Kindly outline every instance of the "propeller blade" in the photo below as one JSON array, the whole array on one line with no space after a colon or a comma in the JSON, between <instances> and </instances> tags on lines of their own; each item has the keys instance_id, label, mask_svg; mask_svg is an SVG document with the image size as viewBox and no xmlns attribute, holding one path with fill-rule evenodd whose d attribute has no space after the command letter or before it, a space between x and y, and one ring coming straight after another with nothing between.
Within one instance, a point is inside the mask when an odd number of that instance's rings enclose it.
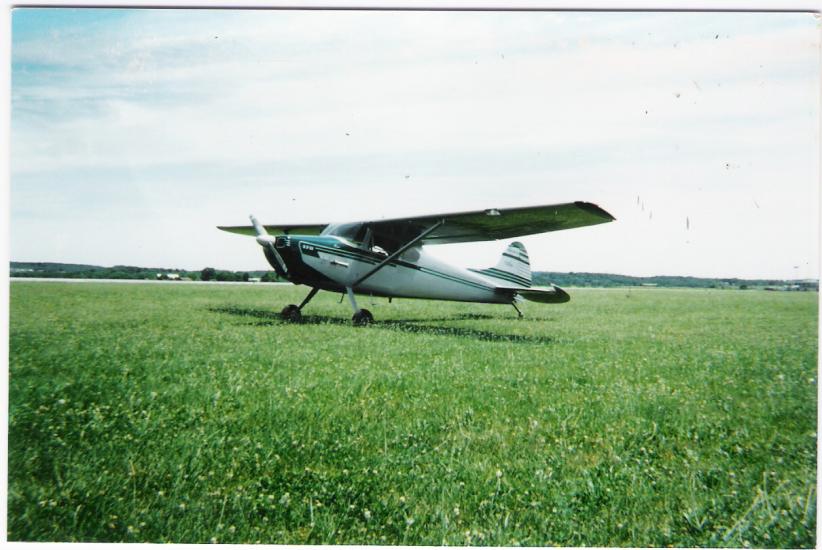
<instances>
[{"instance_id":1,"label":"propeller blade","mask_svg":"<svg viewBox=\"0 0 822 550\"><path fill-rule=\"evenodd\" d=\"M266 258L275 270L279 267L284 275L288 278L288 270L286 264L281 256L277 251L275 247L275 238L269 235L265 229L253 215L250 215L249 218L257 234L256 241L263 247Z\"/></svg>"}]
</instances>

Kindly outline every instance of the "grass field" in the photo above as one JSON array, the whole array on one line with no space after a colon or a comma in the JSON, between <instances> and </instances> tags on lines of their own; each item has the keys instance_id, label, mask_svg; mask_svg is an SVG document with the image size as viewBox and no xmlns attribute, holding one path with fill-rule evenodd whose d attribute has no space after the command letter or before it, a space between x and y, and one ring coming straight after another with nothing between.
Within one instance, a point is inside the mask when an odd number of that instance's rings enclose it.
<instances>
[{"instance_id":1,"label":"grass field","mask_svg":"<svg viewBox=\"0 0 822 550\"><path fill-rule=\"evenodd\" d=\"M349 303L323 292L307 307L304 325L283 324L275 311L304 297L304 287L29 283L11 284L8 539L46 541L127 541L410 544L814 547L816 542L817 294L713 290L574 290L571 303L554 306L524 304L524 321L508 306L374 299L375 326L351 328Z\"/></svg>"}]
</instances>

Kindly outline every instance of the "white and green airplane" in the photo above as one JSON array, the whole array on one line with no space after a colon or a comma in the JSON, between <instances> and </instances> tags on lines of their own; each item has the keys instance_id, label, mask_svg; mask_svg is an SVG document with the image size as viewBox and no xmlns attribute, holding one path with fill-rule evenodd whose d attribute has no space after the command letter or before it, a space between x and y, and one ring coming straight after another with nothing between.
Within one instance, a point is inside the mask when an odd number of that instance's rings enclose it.
<instances>
[{"instance_id":1,"label":"white and green airplane","mask_svg":"<svg viewBox=\"0 0 822 550\"><path fill-rule=\"evenodd\" d=\"M465 269L449 265L425 253L424 245L496 240L605 223L616 218L592 203L574 202L564 204L488 210L352 223L284 225L261 225L254 216L250 217L252 226L218 226L221 230L255 237L268 261L279 276L295 284L307 285L312 289L300 305L289 304L281 312L283 319L296 322L301 320L301 311L319 290L346 293L354 311L353 321L357 326L373 322L372 313L357 306L355 294L375 296L432 299L484 303L511 304L523 316L516 304L524 299L542 303L564 303L571 297L559 287L533 288L528 255L522 243L514 242L506 248L496 266L485 269Z\"/></svg>"}]
</instances>

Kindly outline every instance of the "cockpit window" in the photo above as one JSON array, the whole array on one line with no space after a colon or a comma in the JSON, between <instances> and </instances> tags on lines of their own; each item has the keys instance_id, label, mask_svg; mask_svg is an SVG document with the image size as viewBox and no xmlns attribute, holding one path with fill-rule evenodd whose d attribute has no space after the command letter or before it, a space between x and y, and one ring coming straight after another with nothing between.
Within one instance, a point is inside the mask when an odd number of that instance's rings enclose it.
<instances>
[{"instance_id":1,"label":"cockpit window","mask_svg":"<svg viewBox=\"0 0 822 550\"><path fill-rule=\"evenodd\" d=\"M346 224L329 224L321 233L321 235L326 236L330 235L342 237L354 242L360 242L364 239L367 227L362 223L348 223Z\"/></svg>"}]
</instances>

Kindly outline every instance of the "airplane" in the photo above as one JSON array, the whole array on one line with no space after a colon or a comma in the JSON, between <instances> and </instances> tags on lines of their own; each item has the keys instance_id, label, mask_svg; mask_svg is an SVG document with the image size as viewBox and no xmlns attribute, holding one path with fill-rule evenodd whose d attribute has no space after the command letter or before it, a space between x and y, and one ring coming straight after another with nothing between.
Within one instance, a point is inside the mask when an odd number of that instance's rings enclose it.
<instances>
[{"instance_id":1,"label":"airplane","mask_svg":"<svg viewBox=\"0 0 822 550\"><path fill-rule=\"evenodd\" d=\"M346 294L354 311L353 325L366 325L375 321L371 312L358 306L355 295L429 299L484 303L511 304L523 316L516 304L524 300L542 303L563 303L571 299L563 289L554 285L546 289L532 287L530 263L526 248L519 242L510 243L494 267L483 269L465 269L450 265L431 256L423 247L427 245L497 240L605 223L615 220L613 216L595 204L579 201L571 203L515 208L494 208L477 211L347 223L280 225L262 225L254 216L250 216L251 226L217 226L223 231L255 237L269 263L279 276L295 284L312 288L300 305L290 304L281 311L282 320L300 323L303 309L320 290Z\"/></svg>"}]
</instances>

